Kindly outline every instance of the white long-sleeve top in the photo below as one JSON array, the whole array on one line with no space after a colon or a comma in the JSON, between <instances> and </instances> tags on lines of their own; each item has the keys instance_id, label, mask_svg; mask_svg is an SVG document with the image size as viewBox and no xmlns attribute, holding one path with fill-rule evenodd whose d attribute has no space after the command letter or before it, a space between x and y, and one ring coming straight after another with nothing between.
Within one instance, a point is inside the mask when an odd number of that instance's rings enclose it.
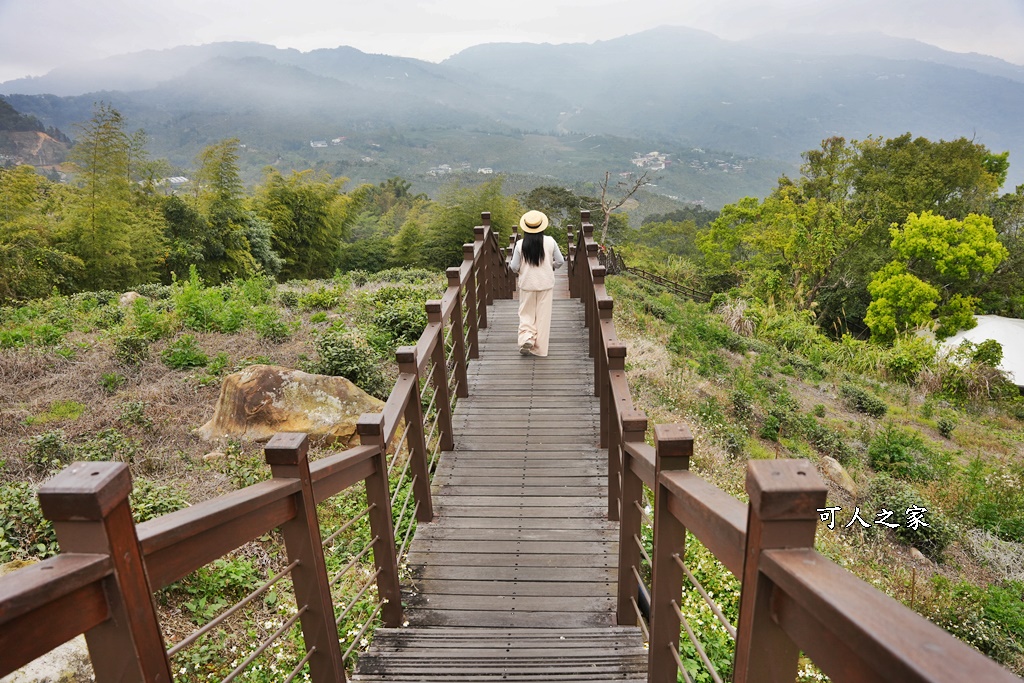
<instances>
[{"instance_id":1,"label":"white long-sleeve top","mask_svg":"<svg viewBox=\"0 0 1024 683\"><path fill-rule=\"evenodd\" d=\"M518 289L532 291L540 291L554 288L554 270L564 264L564 258L554 238L544 234L543 239L544 258L537 267L529 263L522 255L522 248L523 240L518 240L515 245L510 264L510 269L519 274L518 283Z\"/></svg>"}]
</instances>

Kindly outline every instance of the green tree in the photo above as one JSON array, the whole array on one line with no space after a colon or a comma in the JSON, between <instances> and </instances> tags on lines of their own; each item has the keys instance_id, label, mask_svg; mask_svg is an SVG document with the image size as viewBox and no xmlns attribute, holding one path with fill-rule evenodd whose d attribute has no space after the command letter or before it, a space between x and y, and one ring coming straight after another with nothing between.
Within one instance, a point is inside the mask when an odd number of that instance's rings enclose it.
<instances>
[{"instance_id":1,"label":"green tree","mask_svg":"<svg viewBox=\"0 0 1024 683\"><path fill-rule=\"evenodd\" d=\"M399 267L414 267L422 264L422 248L424 243L426 227L431 204L427 199L421 199L416 201L406 214L405 219L398 232L391 240L392 244L391 255L391 265Z\"/></svg>"},{"instance_id":2,"label":"green tree","mask_svg":"<svg viewBox=\"0 0 1024 683\"><path fill-rule=\"evenodd\" d=\"M1000 243L1007 249L1007 258L998 265L992 275L976 292L981 300L980 308L985 312L1013 317L1024 317L1024 185L1019 185L1014 192L1004 194L993 203L992 211L993 225L997 232Z\"/></svg>"},{"instance_id":3,"label":"green tree","mask_svg":"<svg viewBox=\"0 0 1024 683\"><path fill-rule=\"evenodd\" d=\"M872 298L865 319L874 336L884 340L891 340L895 334L930 321L932 311L936 310L939 324L936 334L940 337L950 336L960 329L973 326L973 312L977 299L973 294L984 280L1007 257L1007 250L998 240L991 218L971 213L964 220L948 219L930 212L921 214L911 213L903 225L891 227L892 242L890 246L896 259L876 274L868 288Z\"/></svg>"},{"instance_id":4,"label":"green tree","mask_svg":"<svg viewBox=\"0 0 1024 683\"><path fill-rule=\"evenodd\" d=\"M82 261L55 247L55 240L52 223L45 209L45 197L55 189L51 183L41 176L31 166L18 166L12 169L0 169L0 302L45 297L55 286L62 290L81 274Z\"/></svg>"},{"instance_id":5,"label":"green tree","mask_svg":"<svg viewBox=\"0 0 1024 683\"><path fill-rule=\"evenodd\" d=\"M77 191L71 196L63 225L62 240L68 251L81 259L84 265L79 284L84 289L115 289L156 280L164 250L161 220L151 204L139 200L133 191L132 164L143 157L141 135L127 135L123 118L116 109L102 103L96 106L93 118L79 128L79 137L69 156L75 168L74 180Z\"/></svg>"},{"instance_id":6,"label":"green tree","mask_svg":"<svg viewBox=\"0 0 1024 683\"><path fill-rule=\"evenodd\" d=\"M830 327L859 329L871 299L866 287L873 274L894 258L890 245L890 226L904 223L910 214L930 211L945 218L963 220L971 213L986 214L1005 175L1007 158L1002 154L993 154L984 146L964 138L936 142L907 134L891 139L872 138L849 144L848 151L852 154L850 183L851 189L847 204L850 225L861 225L863 232L854 249L847 252L824 283L817 297L820 323Z\"/></svg>"},{"instance_id":7,"label":"green tree","mask_svg":"<svg viewBox=\"0 0 1024 683\"><path fill-rule=\"evenodd\" d=\"M338 265L338 250L358 203L340 192L347 178L333 179L309 171L295 172L287 178L274 170L269 170L263 185L257 191L255 202L256 213L272 225L272 247L285 261L280 275L286 279L311 279L329 277Z\"/></svg>"},{"instance_id":8,"label":"green tree","mask_svg":"<svg viewBox=\"0 0 1024 683\"><path fill-rule=\"evenodd\" d=\"M508 226L517 225L524 210L516 199L504 195L502 191L503 178L499 177L475 187L465 187L456 183L445 188L439 201L434 204L425 234L422 263L427 268L443 269L462 262L462 245L474 239L473 227L480 225L480 213L489 211L491 215L491 224L506 240L510 230Z\"/></svg>"},{"instance_id":9,"label":"green tree","mask_svg":"<svg viewBox=\"0 0 1024 683\"><path fill-rule=\"evenodd\" d=\"M873 338L883 341L892 341L900 334L931 322L931 313L937 308L940 297L938 290L907 271L902 264L894 262L879 271L867 287L872 299L865 316L865 322L871 330Z\"/></svg>"},{"instance_id":10,"label":"green tree","mask_svg":"<svg viewBox=\"0 0 1024 683\"><path fill-rule=\"evenodd\" d=\"M257 264L246 235L251 217L245 207L245 193L239 170L238 157L239 142L235 137L206 147L197 158L199 166L194 183L195 208L203 216L209 227L210 238L203 240L204 249L203 260L196 266L204 282L217 283L236 277L245 277L256 270Z\"/></svg>"}]
</instances>

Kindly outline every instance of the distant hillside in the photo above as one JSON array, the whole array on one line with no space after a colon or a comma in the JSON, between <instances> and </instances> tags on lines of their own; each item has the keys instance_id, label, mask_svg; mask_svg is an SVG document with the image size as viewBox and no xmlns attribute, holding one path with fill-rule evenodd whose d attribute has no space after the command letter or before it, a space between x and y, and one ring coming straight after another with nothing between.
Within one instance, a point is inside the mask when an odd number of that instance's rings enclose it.
<instances>
[{"instance_id":1,"label":"distant hillside","mask_svg":"<svg viewBox=\"0 0 1024 683\"><path fill-rule=\"evenodd\" d=\"M977 70L978 56L959 56L933 49L923 50L928 59L907 59L906 40L887 50L898 57L883 56L881 46L871 42L866 55L852 54L853 43L833 54L794 43L789 50L774 42L770 49L754 43L733 43L700 31L666 28L589 45L490 44L467 49L443 63L499 84L535 93L535 102L544 110L552 101L573 109L560 123L565 128L584 131L600 130L622 136L657 133L697 145L755 155L791 159L833 134L862 140L870 135L894 136L907 132L935 139L973 138L996 151L1011 150L1011 162L1021 160L1010 176L1024 183L1024 129L1018 124L1024 108L1024 69L984 58L985 70ZM1002 64L1017 80L994 74L993 63Z\"/></svg>"},{"instance_id":2,"label":"distant hillside","mask_svg":"<svg viewBox=\"0 0 1024 683\"><path fill-rule=\"evenodd\" d=\"M995 151L1011 151L1010 186L1024 182L1024 68L979 55L959 55L914 42L875 36L854 36L823 41L786 36L734 43L691 29L663 28L592 44L487 44L465 50L440 64L361 52L349 47L301 52L252 43L226 43L144 52L58 69L44 76L0 84L14 108L64 130L90 118L95 101L107 101L121 111L131 127L147 131L153 153L187 169L204 146L227 137L239 137L248 150L242 160L252 181L267 164L284 170L313 166L370 183L399 173L428 189L439 182L438 169L446 166L468 174L487 167L497 173L535 175L539 182L587 183L601 179L604 171L633 172L632 156L657 151L666 156L666 168L657 172L656 191L666 196L716 206L749 194L767 194L780 173L797 174L801 154L832 134L854 139L910 133L935 139L973 138Z\"/></svg>"},{"instance_id":3,"label":"distant hillside","mask_svg":"<svg viewBox=\"0 0 1024 683\"><path fill-rule=\"evenodd\" d=\"M70 146L68 138L57 129L47 129L36 117L20 113L4 99L0 98L0 166L8 166L20 164L29 164L37 166L50 166L60 163L65 157Z\"/></svg>"}]
</instances>

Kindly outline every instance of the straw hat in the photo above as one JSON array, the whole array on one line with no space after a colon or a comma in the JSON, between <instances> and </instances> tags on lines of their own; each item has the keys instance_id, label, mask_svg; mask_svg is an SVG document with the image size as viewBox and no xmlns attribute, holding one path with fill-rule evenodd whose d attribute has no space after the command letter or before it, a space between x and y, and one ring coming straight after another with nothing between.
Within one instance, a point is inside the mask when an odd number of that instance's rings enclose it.
<instances>
[{"instance_id":1,"label":"straw hat","mask_svg":"<svg viewBox=\"0 0 1024 683\"><path fill-rule=\"evenodd\" d=\"M542 232L548 227L549 223L548 217L542 212L535 210L531 210L524 214L521 219L519 225L522 230L527 233L538 233Z\"/></svg>"}]
</instances>

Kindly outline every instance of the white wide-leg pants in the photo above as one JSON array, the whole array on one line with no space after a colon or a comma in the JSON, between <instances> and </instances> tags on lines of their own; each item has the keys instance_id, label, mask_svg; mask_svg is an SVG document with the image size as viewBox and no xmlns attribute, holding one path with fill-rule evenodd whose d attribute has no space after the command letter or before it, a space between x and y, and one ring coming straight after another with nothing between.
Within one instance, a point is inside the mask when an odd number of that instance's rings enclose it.
<instances>
[{"instance_id":1,"label":"white wide-leg pants","mask_svg":"<svg viewBox=\"0 0 1024 683\"><path fill-rule=\"evenodd\" d=\"M552 290L519 290L519 312L518 345L522 346L528 339L534 343L530 353L539 356L547 356L549 339L552 308Z\"/></svg>"}]
</instances>

